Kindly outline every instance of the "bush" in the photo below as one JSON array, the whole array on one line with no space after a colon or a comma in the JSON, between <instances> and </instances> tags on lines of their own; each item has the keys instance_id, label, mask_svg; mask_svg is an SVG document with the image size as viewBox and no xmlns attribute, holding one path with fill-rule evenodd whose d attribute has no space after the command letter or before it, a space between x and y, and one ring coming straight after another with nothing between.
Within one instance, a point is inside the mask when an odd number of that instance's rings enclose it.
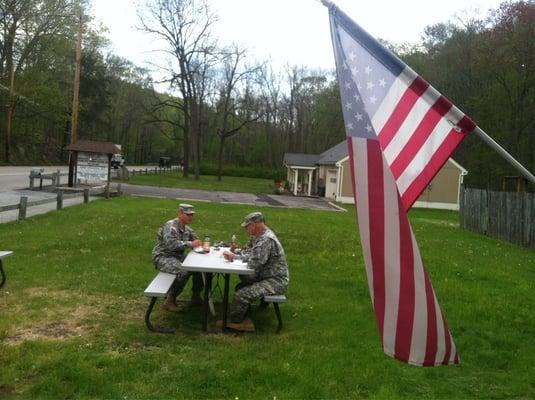
<instances>
[{"instance_id":1,"label":"bush","mask_svg":"<svg viewBox=\"0 0 535 400\"><path fill-rule=\"evenodd\" d=\"M282 167L274 169L267 167L257 166L253 167L243 166L225 165L223 168L223 175L226 176L245 177L252 178L260 178L278 180L284 180L286 177L286 169ZM202 163L200 171L202 175L217 175L218 169L216 164Z\"/></svg>"}]
</instances>

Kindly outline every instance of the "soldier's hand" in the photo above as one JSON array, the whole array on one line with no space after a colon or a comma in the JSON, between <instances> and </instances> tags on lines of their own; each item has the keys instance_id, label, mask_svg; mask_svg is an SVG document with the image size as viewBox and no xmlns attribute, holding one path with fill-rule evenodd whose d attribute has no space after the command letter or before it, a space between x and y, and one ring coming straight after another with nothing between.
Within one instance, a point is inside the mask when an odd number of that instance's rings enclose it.
<instances>
[{"instance_id":1,"label":"soldier's hand","mask_svg":"<svg viewBox=\"0 0 535 400\"><path fill-rule=\"evenodd\" d=\"M196 248L201 246L202 244L201 240L197 239L196 239L192 241L192 248Z\"/></svg>"},{"instance_id":2,"label":"soldier's hand","mask_svg":"<svg viewBox=\"0 0 535 400\"><path fill-rule=\"evenodd\" d=\"M234 260L235 256L235 254L231 252L227 251L226 250L223 254L224 258L228 261L232 262Z\"/></svg>"}]
</instances>

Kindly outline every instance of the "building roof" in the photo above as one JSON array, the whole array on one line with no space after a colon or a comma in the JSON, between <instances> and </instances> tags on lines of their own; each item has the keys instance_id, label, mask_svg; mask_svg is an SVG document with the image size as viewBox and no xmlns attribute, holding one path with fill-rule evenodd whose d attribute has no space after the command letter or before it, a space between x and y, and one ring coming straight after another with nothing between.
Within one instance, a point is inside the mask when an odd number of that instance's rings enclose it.
<instances>
[{"instance_id":1,"label":"building roof","mask_svg":"<svg viewBox=\"0 0 535 400\"><path fill-rule=\"evenodd\" d=\"M313 154L293 153L284 153L284 164L288 166L293 166L314 167L317 165L320 155Z\"/></svg>"},{"instance_id":2,"label":"building roof","mask_svg":"<svg viewBox=\"0 0 535 400\"><path fill-rule=\"evenodd\" d=\"M97 153L112 154L117 154L122 152L115 144L111 142L95 141L84 140L80 140L75 143L65 146L64 150L71 151L76 151Z\"/></svg>"},{"instance_id":3,"label":"building roof","mask_svg":"<svg viewBox=\"0 0 535 400\"><path fill-rule=\"evenodd\" d=\"M348 149L346 139L318 155L298 153L284 153L284 164L287 166L297 166L310 167L320 165L328 165L335 164L348 156ZM467 174L467 170L450 157L448 160L464 174Z\"/></svg>"},{"instance_id":4,"label":"building roof","mask_svg":"<svg viewBox=\"0 0 535 400\"><path fill-rule=\"evenodd\" d=\"M320 154L320 157L317 163L321 165L330 164L334 164L339 161L348 156L347 142L345 140L332 147Z\"/></svg>"}]
</instances>

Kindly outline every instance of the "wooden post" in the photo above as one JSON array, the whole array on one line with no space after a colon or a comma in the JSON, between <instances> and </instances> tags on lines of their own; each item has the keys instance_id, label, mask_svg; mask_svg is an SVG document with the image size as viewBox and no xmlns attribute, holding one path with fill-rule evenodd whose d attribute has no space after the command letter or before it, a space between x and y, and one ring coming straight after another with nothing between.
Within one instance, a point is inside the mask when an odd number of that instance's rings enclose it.
<instances>
[{"instance_id":1,"label":"wooden post","mask_svg":"<svg viewBox=\"0 0 535 400\"><path fill-rule=\"evenodd\" d=\"M61 172L58 168L56 178L56 187L60 186L60 180Z\"/></svg>"},{"instance_id":2,"label":"wooden post","mask_svg":"<svg viewBox=\"0 0 535 400\"><path fill-rule=\"evenodd\" d=\"M24 220L26 217L27 205L28 197L26 196L21 196L20 200L19 209L19 214L18 219L20 220Z\"/></svg>"},{"instance_id":3,"label":"wooden post","mask_svg":"<svg viewBox=\"0 0 535 400\"><path fill-rule=\"evenodd\" d=\"M117 187L117 195L120 196L122 195L122 187L120 183L119 183Z\"/></svg>"},{"instance_id":4,"label":"wooden post","mask_svg":"<svg viewBox=\"0 0 535 400\"><path fill-rule=\"evenodd\" d=\"M63 208L63 191L59 190L57 194L57 210L59 210Z\"/></svg>"},{"instance_id":5,"label":"wooden post","mask_svg":"<svg viewBox=\"0 0 535 400\"><path fill-rule=\"evenodd\" d=\"M89 189L85 188L87 189L84 189L83 194L84 200L84 204L87 204L89 201Z\"/></svg>"},{"instance_id":6,"label":"wooden post","mask_svg":"<svg viewBox=\"0 0 535 400\"><path fill-rule=\"evenodd\" d=\"M105 198L108 199L109 199L110 195L110 191L109 184L107 184L105 188L104 195L105 193Z\"/></svg>"}]
</instances>

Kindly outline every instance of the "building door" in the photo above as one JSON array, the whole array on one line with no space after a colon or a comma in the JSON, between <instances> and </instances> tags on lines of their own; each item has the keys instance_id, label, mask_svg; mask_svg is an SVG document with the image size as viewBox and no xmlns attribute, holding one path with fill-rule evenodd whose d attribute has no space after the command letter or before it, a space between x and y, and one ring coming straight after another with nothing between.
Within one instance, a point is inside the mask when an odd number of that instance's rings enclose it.
<instances>
[{"instance_id":1,"label":"building door","mask_svg":"<svg viewBox=\"0 0 535 400\"><path fill-rule=\"evenodd\" d=\"M336 170L330 169L332 170L327 170L326 179L326 188L325 197L333 199L336 199L337 185L337 170Z\"/></svg>"}]
</instances>

